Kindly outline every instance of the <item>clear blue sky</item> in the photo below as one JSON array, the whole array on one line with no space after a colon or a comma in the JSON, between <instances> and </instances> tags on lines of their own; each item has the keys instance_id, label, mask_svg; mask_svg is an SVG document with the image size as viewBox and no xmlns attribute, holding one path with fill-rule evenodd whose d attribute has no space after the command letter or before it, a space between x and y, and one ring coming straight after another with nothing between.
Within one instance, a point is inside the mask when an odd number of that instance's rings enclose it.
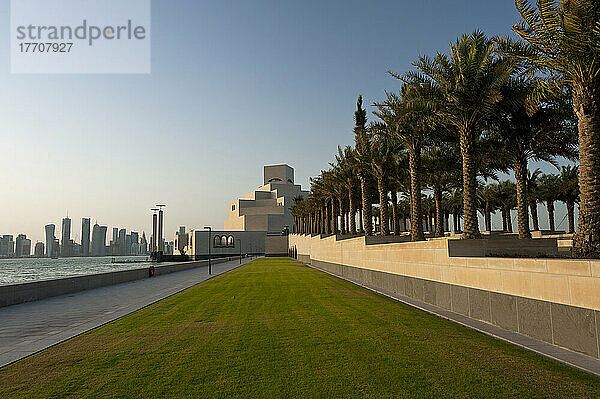
<instances>
[{"instance_id":1,"label":"clear blue sky","mask_svg":"<svg viewBox=\"0 0 600 399\"><path fill-rule=\"evenodd\" d=\"M169 239L179 224L197 228L209 224L222 229L227 203L262 183L262 165L286 162L295 168L297 182L307 187L309 178L327 166L338 144L352 144L353 113L357 94L362 93L367 103L381 98L385 89L394 90L399 86L385 71L406 71L417 54L445 51L457 35L479 28L491 35L508 33L517 16L512 0L488 1L210 1L156 0L152 2L152 73L148 75L11 75L8 56L0 60L0 175L2 204L0 234L25 232L35 240L43 238L43 225L50 222L58 223L67 210L74 220L74 232L80 230L80 217L90 217L102 224L149 231L149 208L156 202L166 203L166 235ZM0 29L8 36L9 1L0 4ZM0 51L8 55L8 37L0 42Z\"/></svg>"}]
</instances>

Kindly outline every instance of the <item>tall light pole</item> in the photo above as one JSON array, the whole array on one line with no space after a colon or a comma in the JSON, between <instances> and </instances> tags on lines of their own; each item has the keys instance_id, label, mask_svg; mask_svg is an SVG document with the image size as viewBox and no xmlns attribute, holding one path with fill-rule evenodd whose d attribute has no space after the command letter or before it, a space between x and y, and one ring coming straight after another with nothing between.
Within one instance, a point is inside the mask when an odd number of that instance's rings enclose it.
<instances>
[{"instance_id":1,"label":"tall light pole","mask_svg":"<svg viewBox=\"0 0 600 399\"><path fill-rule=\"evenodd\" d=\"M211 272L211 232L212 230L210 226L206 226L203 228L208 230L208 273L210 276Z\"/></svg>"},{"instance_id":2,"label":"tall light pole","mask_svg":"<svg viewBox=\"0 0 600 399\"><path fill-rule=\"evenodd\" d=\"M240 255L240 265L242 262L242 250L241 239L237 239L238 243L239 241Z\"/></svg>"}]
</instances>

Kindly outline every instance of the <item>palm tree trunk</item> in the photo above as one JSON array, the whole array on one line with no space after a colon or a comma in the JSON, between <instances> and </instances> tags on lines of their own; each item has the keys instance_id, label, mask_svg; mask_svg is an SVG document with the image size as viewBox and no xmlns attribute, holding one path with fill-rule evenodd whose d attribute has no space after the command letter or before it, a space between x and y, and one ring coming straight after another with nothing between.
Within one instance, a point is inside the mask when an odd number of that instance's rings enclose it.
<instances>
[{"instance_id":1,"label":"palm tree trunk","mask_svg":"<svg viewBox=\"0 0 600 399\"><path fill-rule=\"evenodd\" d=\"M600 76L596 76L591 83L584 87L573 87L573 99L574 109L578 119L579 145L579 176L580 196L578 229L573 239L573 254L580 257L600 257L600 179L599 175L600 167Z\"/></svg>"},{"instance_id":2,"label":"palm tree trunk","mask_svg":"<svg viewBox=\"0 0 600 399\"><path fill-rule=\"evenodd\" d=\"M567 200L566 202L568 218L569 229L568 233L573 233L575 229L574 214L574 202L571 200Z\"/></svg>"},{"instance_id":3,"label":"palm tree trunk","mask_svg":"<svg viewBox=\"0 0 600 399\"><path fill-rule=\"evenodd\" d=\"M511 209L507 209L506 214L507 212L507 224L508 232L512 233L513 231L512 220L511 213Z\"/></svg>"},{"instance_id":4,"label":"palm tree trunk","mask_svg":"<svg viewBox=\"0 0 600 399\"><path fill-rule=\"evenodd\" d=\"M502 216L503 232L508 232L508 227L507 220L506 209L504 208L502 208L501 212Z\"/></svg>"},{"instance_id":5,"label":"palm tree trunk","mask_svg":"<svg viewBox=\"0 0 600 399\"><path fill-rule=\"evenodd\" d=\"M458 220L458 213L459 212L455 211L453 213L453 228L454 233L457 233L459 231Z\"/></svg>"},{"instance_id":6,"label":"palm tree trunk","mask_svg":"<svg viewBox=\"0 0 600 399\"><path fill-rule=\"evenodd\" d=\"M363 233L364 235L364 231L363 222L364 224L363 217L363 209L364 208L360 207L359 212L359 217L360 233Z\"/></svg>"},{"instance_id":7,"label":"palm tree trunk","mask_svg":"<svg viewBox=\"0 0 600 399\"><path fill-rule=\"evenodd\" d=\"M442 190L438 187L434 187L434 195L436 215L435 232L435 237L444 237L443 220L444 214L443 216L442 201Z\"/></svg>"},{"instance_id":8,"label":"palm tree trunk","mask_svg":"<svg viewBox=\"0 0 600 399\"><path fill-rule=\"evenodd\" d=\"M346 234L346 226L344 214L343 203L342 198L338 198L339 207L340 223L340 230L342 235Z\"/></svg>"},{"instance_id":9,"label":"palm tree trunk","mask_svg":"<svg viewBox=\"0 0 600 399\"><path fill-rule=\"evenodd\" d=\"M420 143L417 143L409 149L409 169L411 184L410 207L410 225L411 241L420 241L424 240L422 217L421 190L421 150Z\"/></svg>"},{"instance_id":10,"label":"palm tree trunk","mask_svg":"<svg viewBox=\"0 0 600 399\"><path fill-rule=\"evenodd\" d=\"M478 222L477 211L477 206L476 189L477 185L476 176L476 161L474 143L474 132L470 130L462 130L460 133L460 144L463 163L463 201L464 223L464 231L462 237L464 239L476 239L481 238Z\"/></svg>"},{"instance_id":11,"label":"palm tree trunk","mask_svg":"<svg viewBox=\"0 0 600 399\"><path fill-rule=\"evenodd\" d=\"M491 231L491 213L489 201L486 201L485 206L485 221L486 231L492 232Z\"/></svg>"},{"instance_id":12,"label":"palm tree trunk","mask_svg":"<svg viewBox=\"0 0 600 399\"><path fill-rule=\"evenodd\" d=\"M366 236L370 236L373 234L372 217L372 209L371 205L367 179L363 176L360 177L361 182L362 204L362 221L364 232Z\"/></svg>"},{"instance_id":13,"label":"palm tree trunk","mask_svg":"<svg viewBox=\"0 0 600 399\"><path fill-rule=\"evenodd\" d=\"M381 235L385 236L389 235L388 225L389 221L388 214L388 201L387 194L386 181L385 176L378 176L377 181L378 189L379 193L380 215L380 227Z\"/></svg>"},{"instance_id":14,"label":"palm tree trunk","mask_svg":"<svg viewBox=\"0 0 600 399\"><path fill-rule=\"evenodd\" d=\"M356 210L352 193L352 189L351 187L348 191L349 207L349 218L350 216L349 225L351 235L356 233L356 220L355 216L356 214Z\"/></svg>"},{"instance_id":15,"label":"palm tree trunk","mask_svg":"<svg viewBox=\"0 0 600 399\"><path fill-rule=\"evenodd\" d=\"M398 213L397 206L398 201L397 197L397 193L395 189L394 188L391 192L392 210L392 217L393 221L392 225L393 227L394 235L398 235L400 230Z\"/></svg>"},{"instance_id":16,"label":"palm tree trunk","mask_svg":"<svg viewBox=\"0 0 600 399\"><path fill-rule=\"evenodd\" d=\"M331 202L332 218L331 222L332 226L332 234L334 234L334 235L338 233L337 220L336 210L335 203L335 198L333 197L331 197Z\"/></svg>"},{"instance_id":17,"label":"palm tree trunk","mask_svg":"<svg viewBox=\"0 0 600 399\"><path fill-rule=\"evenodd\" d=\"M526 183L527 175L527 160L522 157L521 159L516 161L513 166L515 175L517 194L517 206L518 226L519 238L523 239L527 239L531 238L529 226L528 204Z\"/></svg>"},{"instance_id":18,"label":"palm tree trunk","mask_svg":"<svg viewBox=\"0 0 600 399\"><path fill-rule=\"evenodd\" d=\"M550 231L555 231L555 225L554 206L554 201L547 201L547 209L549 217L549 225Z\"/></svg>"},{"instance_id":19,"label":"palm tree trunk","mask_svg":"<svg viewBox=\"0 0 600 399\"><path fill-rule=\"evenodd\" d=\"M531 213L531 216L533 224L533 230L535 231L539 231L539 220L537 210L537 203L534 199L534 201L530 200L529 205Z\"/></svg>"},{"instance_id":20,"label":"palm tree trunk","mask_svg":"<svg viewBox=\"0 0 600 399\"><path fill-rule=\"evenodd\" d=\"M443 226L444 232L447 231L451 230L450 229L449 222L449 212L445 211L444 212L444 228Z\"/></svg>"}]
</instances>

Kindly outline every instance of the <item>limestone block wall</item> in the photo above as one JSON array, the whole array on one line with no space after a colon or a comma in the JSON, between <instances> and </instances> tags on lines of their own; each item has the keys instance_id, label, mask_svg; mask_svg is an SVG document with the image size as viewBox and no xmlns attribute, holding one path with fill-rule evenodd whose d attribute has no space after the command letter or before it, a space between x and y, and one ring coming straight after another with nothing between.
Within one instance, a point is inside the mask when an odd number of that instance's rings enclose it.
<instances>
[{"instance_id":1,"label":"limestone block wall","mask_svg":"<svg viewBox=\"0 0 600 399\"><path fill-rule=\"evenodd\" d=\"M292 234L289 239L290 247L296 250L300 261L311 264L347 278L373 287L413 298L514 331L548 342L596 357L600 355L600 260L539 259L527 258L456 257L449 255L448 237L421 242L409 242L366 245L364 237L337 240L335 236L326 237Z\"/></svg>"}]
</instances>

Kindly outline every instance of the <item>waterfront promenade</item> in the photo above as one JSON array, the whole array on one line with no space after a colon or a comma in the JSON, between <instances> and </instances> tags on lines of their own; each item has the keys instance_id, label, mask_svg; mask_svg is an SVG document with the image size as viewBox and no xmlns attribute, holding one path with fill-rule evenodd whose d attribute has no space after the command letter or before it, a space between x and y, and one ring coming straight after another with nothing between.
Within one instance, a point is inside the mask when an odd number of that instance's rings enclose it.
<instances>
[{"instance_id":1,"label":"waterfront promenade","mask_svg":"<svg viewBox=\"0 0 600 399\"><path fill-rule=\"evenodd\" d=\"M207 266L115 285L109 286L7 307L0 308L0 367L1 367L123 316L192 286L209 278ZM213 276L221 274L239 266L239 259L212 265ZM251 260L245 258L243 265Z\"/></svg>"}]
</instances>

